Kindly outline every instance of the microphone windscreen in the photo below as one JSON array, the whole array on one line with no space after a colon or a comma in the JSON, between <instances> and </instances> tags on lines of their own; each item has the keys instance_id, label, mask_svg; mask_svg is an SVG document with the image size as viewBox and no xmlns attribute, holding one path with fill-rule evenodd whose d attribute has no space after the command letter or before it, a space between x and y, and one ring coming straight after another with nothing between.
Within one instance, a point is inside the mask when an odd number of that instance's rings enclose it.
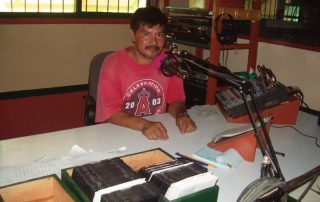
<instances>
[{"instance_id":1,"label":"microphone windscreen","mask_svg":"<svg viewBox=\"0 0 320 202\"><path fill-rule=\"evenodd\" d=\"M179 65L177 59L172 55L168 55L167 57L162 60L160 66L160 70L165 76L170 77L174 75L175 75L179 74Z\"/></svg>"}]
</instances>

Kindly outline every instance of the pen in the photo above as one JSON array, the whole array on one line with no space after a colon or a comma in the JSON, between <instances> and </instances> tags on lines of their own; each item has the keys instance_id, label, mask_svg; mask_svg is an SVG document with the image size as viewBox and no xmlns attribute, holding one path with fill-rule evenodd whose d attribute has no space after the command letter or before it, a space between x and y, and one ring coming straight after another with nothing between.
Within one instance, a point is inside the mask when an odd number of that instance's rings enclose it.
<instances>
[{"instance_id":1,"label":"pen","mask_svg":"<svg viewBox=\"0 0 320 202\"><path fill-rule=\"evenodd\" d=\"M231 168L232 167L230 163L229 165L219 162L216 162L211 161L199 156L198 156L193 157L197 160L199 159L201 161L206 163L210 163L212 162L212 164L214 167L226 169L227 170Z\"/></svg>"},{"instance_id":2,"label":"pen","mask_svg":"<svg viewBox=\"0 0 320 202\"><path fill-rule=\"evenodd\" d=\"M207 163L194 158L188 155L179 153L180 152L176 152L175 154L180 157L190 161L196 163L209 169L216 167L212 164Z\"/></svg>"}]
</instances>

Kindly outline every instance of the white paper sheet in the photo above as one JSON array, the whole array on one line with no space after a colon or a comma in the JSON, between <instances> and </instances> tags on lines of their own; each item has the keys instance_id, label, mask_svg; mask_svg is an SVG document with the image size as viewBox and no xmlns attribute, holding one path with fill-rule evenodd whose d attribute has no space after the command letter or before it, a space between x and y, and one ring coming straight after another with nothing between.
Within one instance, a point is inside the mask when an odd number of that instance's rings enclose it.
<instances>
[{"instance_id":1,"label":"white paper sheet","mask_svg":"<svg viewBox=\"0 0 320 202\"><path fill-rule=\"evenodd\" d=\"M191 194L210 187L214 186L216 184L218 177L213 174L210 172L206 172L208 173L203 173L193 176L184 179L175 183L172 183L168 189L165 195L166 198L171 201L184 196Z\"/></svg>"},{"instance_id":2,"label":"white paper sheet","mask_svg":"<svg viewBox=\"0 0 320 202\"><path fill-rule=\"evenodd\" d=\"M126 151L126 147L121 147L117 149L109 150L101 152L87 151L83 149L78 145L74 145L67 156L60 158L52 159L48 159L44 157L40 159L25 164L21 164L16 166L12 166L0 167L0 186L4 186L24 181L41 177L54 174L61 178L61 169L77 166L100 160L107 159L114 157L116 152L117 153Z\"/></svg>"}]
</instances>

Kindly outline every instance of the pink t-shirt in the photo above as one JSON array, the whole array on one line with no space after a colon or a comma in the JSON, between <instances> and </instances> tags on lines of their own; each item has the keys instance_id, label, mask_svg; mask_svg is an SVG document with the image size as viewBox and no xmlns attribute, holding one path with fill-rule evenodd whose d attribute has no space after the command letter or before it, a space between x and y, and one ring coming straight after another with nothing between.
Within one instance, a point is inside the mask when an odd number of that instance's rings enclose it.
<instances>
[{"instance_id":1,"label":"pink t-shirt","mask_svg":"<svg viewBox=\"0 0 320 202\"><path fill-rule=\"evenodd\" d=\"M144 65L138 64L132 59L128 55L124 48L110 55L104 60L100 74L97 92L96 109L96 122L103 122L117 112L124 110L125 111L135 116L143 116L167 112L166 111L167 105L177 100L185 101L185 97L182 79L175 76L169 77L164 76L159 70L159 61L155 60L149 64Z\"/></svg>"}]
</instances>

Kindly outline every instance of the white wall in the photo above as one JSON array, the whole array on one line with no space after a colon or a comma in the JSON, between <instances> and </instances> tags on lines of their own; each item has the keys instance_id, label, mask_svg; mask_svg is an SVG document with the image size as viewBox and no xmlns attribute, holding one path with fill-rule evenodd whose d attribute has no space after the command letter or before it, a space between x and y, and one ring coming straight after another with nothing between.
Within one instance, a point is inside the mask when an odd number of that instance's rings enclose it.
<instances>
[{"instance_id":1,"label":"white wall","mask_svg":"<svg viewBox=\"0 0 320 202\"><path fill-rule=\"evenodd\" d=\"M0 25L0 92L6 92L74 85L87 84L89 65L91 60L94 55L105 50L115 50L130 44L129 35L129 25L75 24L35 24L31 25ZM257 64L264 65L272 70L280 81L287 85L299 87L304 94L306 103L313 109L320 110L320 94L317 89L320 84L320 52L311 51L259 42L258 57ZM243 71L246 69L247 55L247 50L237 50L235 51L229 51L229 55L227 65L232 71ZM190 49L190 47L178 46L182 49ZM204 56L208 55L208 51L206 51Z\"/></svg>"},{"instance_id":2,"label":"white wall","mask_svg":"<svg viewBox=\"0 0 320 202\"><path fill-rule=\"evenodd\" d=\"M5 92L34 89L74 85L83 84L87 83L88 77L89 65L91 60L94 55L102 51L115 50L130 44L129 35L129 25L83 24L28 24L24 25L0 25L0 92Z\"/></svg>"},{"instance_id":3,"label":"white wall","mask_svg":"<svg viewBox=\"0 0 320 202\"><path fill-rule=\"evenodd\" d=\"M318 89L320 86L320 52L311 51L300 49L287 47L278 45L274 45L266 43L259 43L258 58L258 64L264 64L272 69L279 81L280 81L287 85L291 86L295 86L299 87L302 91L304 95L304 100L312 109L320 110L320 90Z\"/></svg>"},{"instance_id":4,"label":"white wall","mask_svg":"<svg viewBox=\"0 0 320 202\"><path fill-rule=\"evenodd\" d=\"M277 78L277 80L288 86L296 86L300 88L304 95L304 101L313 109L320 110L320 91L316 88L320 87L320 52L311 51L266 43L259 42L258 51L257 65L265 65L266 67L271 69ZM248 50L230 50L228 55L227 66L232 71L245 71L247 64ZM221 53L220 60L222 64L222 53ZM206 51L204 55L208 55L208 51Z\"/></svg>"}]
</instances>

